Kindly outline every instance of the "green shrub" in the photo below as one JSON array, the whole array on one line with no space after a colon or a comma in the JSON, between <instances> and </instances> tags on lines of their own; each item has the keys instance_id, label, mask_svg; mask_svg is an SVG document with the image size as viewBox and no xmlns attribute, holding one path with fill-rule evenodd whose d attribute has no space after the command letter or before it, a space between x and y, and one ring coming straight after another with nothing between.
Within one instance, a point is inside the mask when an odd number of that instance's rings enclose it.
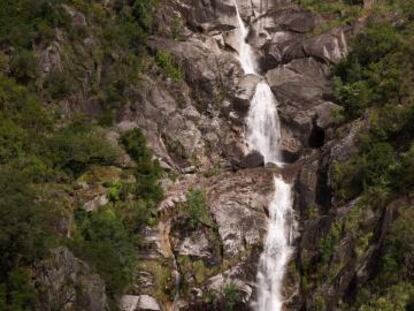
<instances>
[{"instance_id":1,"label":"green shrub","mask_svg":"<svg viewBox=\"0 0 414 311\"><path fill-rule=\"evenodd\" d=\"M35 40L46 40L51 38L51 29L64 25L68 23L68 17L66 13L59 4L66 2L65 0L52 0L54 1L42 0L33 1L27 0L19 0L15 1L5 0L0 3L0 42L4 44L9 44L15 47L27 48L31 48Z\"/></svg>"},{"instance_id":2,"label":"green shrub","mask_svg":"<svg viewBox=\"0 0 414 311\"><path fill-rule=\"evenodd\" d=\"M35 81L39 74L38 62L37 61L34 53L28 50L20 50L14 54L11 60L10 64L10 68L11 74L15 77L17 81L25 84L31 82Z\"/></svg>"},{"instance_id":3,"label":"green shrub","mask_svg":"<svg viewBox=\"0 0 414 311\"><path fill-rule=\"evenodd\" d=\"M31 268L35 262L44 257L53 240L53 231L51 225L55 212L52 205L47 202L39 200L39 194L29 178L18 170L2 165L0 170L0 219L0 307L4 310L34 310L37 298L32 282Z\"/></svg>"},{"instance_id":4,"label":"green shrub","mask_svg":"<svg viewBox=\"0 0 414 311\"><path fill-rule=\"evenodd\" d=\"M321 259L322 263L327 264L329 263L337 245L341 238L342 234L342 232L341 225L337 223L333 223L331 226L330 230L326 236L320 242L320 247Z\"/></svg>"},{"instance_id":5,"label":"green shrub","mask_svg":"<svg viewBox=\"0 0 414 311\"><path fill-rule=\"evenodd\" d=\"M383 295L378 295L378 293L370 293L369 301L364 301L363 305L357 310L362 311L401 311L412 310L413 305L414 293L414 286L410 283L403 282L392 286L388 287Z\"/></svg>"},{"instance_id":6,"label":"green shrub","mask_svg":"<svg viewBox=\"0 0 414 311\"><path fill-rule=\"evenodd\" d=\"M397 159L392 146L387 143L368 143L363 143L358 154L353 156L347 161L335 165L334 181L337 194L344 199L349 199L372 187L379 187L386 188L392 186L394 178L399 175L400 169L400 165Z\"/></svg>"},{"instance_id":7,"label":"green shrub","mask_svg":"<svg viewBox=\"0 0 414 311\"><path fill-rule=\"evenodd\" d=\"M66 73L57 71L52 71L47 77L45 82L45 86L49 95L51 99L61 99L66 97L72 93L74 89L71 81Z\"/></svg>"},{"instance_id":8,"label":"green shrub","mask_svg":"<svg viewBox=\"0 0 414 311\"><path fill-rule=\"evenodd\" d=\"M21 127L17 126L14 122L6 118L0 113L0 164L3 164L20 156L23 152L24 146L27 142L27 133Z\"/></svg>"},{"instance_id":9,"label":"green shrub","mask_svg":"<svg viewBox=\"0 0 414 311\"><path fill-rule=\"evenodd\" d=\"M183 33L183 22L180 16L175 16L172 18L171 27L172 37L173 39L178 41L183 40L182 31Z\"/></svg>"},{"instance_id":10,"label":"green shrub","mask_svg":"<svg viewBox=\"0 0 414 311\"><path fill-rule=\"evenodd\" d=\"M10 276L7 283L3 284L0 284L0 309L7 311L25 311L34 310L38 300L35 289L31 281L30 269L15 269L10 272Z\"/></svg>"},{"instance_id":11,"label":"green shrub","mask_svg":"<svg viewBox=\"0 0 414 311\"><path fill-rule=\"evenodd\" d=\"M239 291L235 286L234 284L229 284L224 288L223 292L224 310L227 311L235 311L238 304L242 303L242 297Z\"/></svg>"},{"instance_id":12,"label":"green shrub","mask_svg":"<svg viewBox=\"0 0 414 311\"><path fill-rule=\"evenodd\" d=\"M53 210L47 211L48 206L37 199L37 194L29 179L18 171L3 165L0 169L0 194L2 198L0 201L0 243L1 265L1 276L5 276L14 267L24 266L32 263L34 259L42 256L45 250L47 230L47 217L48 213L52 216Z\"/></svg>"},{"instance_id":13,"label":"green shrub","mask_svg":"<svg viewBox=\"0 0 414 311\"><path fill-rule=\"evenodd\" d=\"M400 278L403 280L414 280L414 227L412 226L414 219L414 210L410 207L406 207L401 209L399 218L393 223L384 243L385 254L384 257L384 268L389 278Z\"/></svg>"},{"instance_id":14,"label":"green shrub","mask_svg":"<svg viewBox=\"0 0 414 311\"><path fill-rule=\"evenodd\" d=\"M400 189L405 193L409 193L412 188L413 190L414 186L414 143L412 143L411 148L407 152L402 155L401 164L401 174L399 174L395 180L398 189Z\"/></svg>"},{"instance_id":15,"label":"green shrub","mask_svg":"<svg viewBox=\"0 0 414 311\"><path fill-rule=\"evenodd\" d=\"M151 200L156 203L160 201L163 195L163 193L158 181L161 175L161 170L158 160L152 160L151 152L147 149L145 137L139 129L135 129L125 133L121 138L121 141L128 153L138 166L135 171L136 183L136 187L135 192L138 197L147 200Z\"/></svg>"},{"instance_id":16,"label":"green shrub","mask_svg":"<svg viewBox=\"0 0 414 311\"><path fill-rule=\"evenodd\" d=\"M152 210L153 206L151 202L147 202L143 200L139 200L129 203L122 203L116 206L117 212L123 223L127 231L129 236L134 240L134 242L139 244L141 231L145 225L150 225L153 221L152 214Z\"/></svg>"},{"instance_id":17,"label":"green shrub","mask_svg":"<svg viewBox=\"0 0 414 311\"><path fill-rule=\"evenodd\" d=\"M80 210L76 216L77 224L79 228L79 236L72 246L78 256L86 260L92 265L105 281L107 292L112 299L118 294L129 284L135 261L134 247L132 238L128 233L123 223L117 214L111 208L104 208L94 213L87 213Z\"/></svg>"},{"instance_id":18,"label":"green shrub","mask_svg":"<svg viewBox=\"0 0 414 311\"><path fill-rule=\"evenodd\" d=\"M402 97L408 95L405 80L409 66L407 59L401 51L404 47L401 37L393 26L386 24L373 24L356 36L352 45L353 49L346 59L336 66L335 72L336 76L335 93L340 103L344 106L346 115L351 119L361 116L367 108L374 106L384 106L387 104L395 104L399 102Z\"/></svg>"},{"instance_id":19,"label":"green shrub","mask_svg":"<svg viewBox=\"0 0 414 311\"><path fill-rule=\"evenodd\" d=\"M163 70L164 74L176 82L182 80L184 77L184 73L182 69L180 67L175 61L170 53L166 51L160 51L162 50L158 51L155 57L155 60L158 66Z\"/></svg>"},{"instance_id":20,"label":"green shrub","mask_svg":"<svg viewBox=\"0 0 414 311\"><path fill-rule=\"evenodd\" d=\"M153 22L152 12L154 7L158 1L156 0L135 0L132 7L133 9L133 15L136 20L140 26L144 29L148 31L151 27Z\"/></svg>"},{"instance_id":21,"label":"green shrub","mask_svg":"<svg viewBox=\"0 0 414 311\"><path fill-rule=\"evenodd\" d=\"M80 124L75 123L57 132L50 140L49 144L51 151L51 155L53 158L53 162L56 166L77 176L83 172L87 167L93 164L110 165L116 160L116 152L109 144L107 140L96 129Z\"/></svg>"},{"instance_id":22,"label":"green shrub","mask_svg":"<svg viewBox=\"0 0 414 311\"><path fill-rule=\"evenodd\" d=\"M189 218L189 223L192 228L196 228L199 224L203 224L212 227L214 223L208 208L205 193L201 190L197 189L193 189L188 192L187 197L187 201L184 207L184 211Z\"/></svg>"}]
</instances>

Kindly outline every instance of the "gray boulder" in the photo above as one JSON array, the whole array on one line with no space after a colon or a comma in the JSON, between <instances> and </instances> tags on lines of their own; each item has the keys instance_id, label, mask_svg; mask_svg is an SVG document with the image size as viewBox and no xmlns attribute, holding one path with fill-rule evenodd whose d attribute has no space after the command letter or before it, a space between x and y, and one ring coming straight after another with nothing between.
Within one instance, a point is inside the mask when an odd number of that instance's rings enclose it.
<instances>
[{"instance_id":1,"label":"gray boulder","mask_svg":"<svg viewBox=\"0 0 414 311\"><path fill-rule=\"evenodd\" d=\"M264 165L264 158L262 154L260 152L256 151L252 151L249 153L244 157L242 159L239 164L240 167L243 168L253 168L260 167Z\"/></svg>"}]
</instances>

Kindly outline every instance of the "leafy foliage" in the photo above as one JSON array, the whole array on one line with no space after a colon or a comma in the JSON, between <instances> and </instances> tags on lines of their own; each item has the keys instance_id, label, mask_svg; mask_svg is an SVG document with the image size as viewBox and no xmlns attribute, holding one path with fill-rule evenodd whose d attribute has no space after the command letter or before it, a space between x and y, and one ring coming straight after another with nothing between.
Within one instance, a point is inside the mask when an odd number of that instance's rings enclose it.
<instances>
[{"instance_id":1,"label":"leafy foliage","mask_svg":"<svg viewBox=\"0 0 414 311\"><path fill-rule=\"evenodd\" d=\"M131 270L136 261L134 249L139 244L141 228L150 221L152 208L161 195L157 180L160 174L159 166L152 161L149 153L137 171L140 178L135 191L131 192L128 186L113 187L113 196L110 204L96 213L76 212L76 226L69 229L76 239L69 241L59 228L63 215L70 216L73 208L67 208L65 199L73 190L75 179L93 165L113 165L117 154L104 137L104 131L91 120L72 115L66 115L64 120L55 114L58 102L80 92L84 99L98 101L106 111L112 112L133 95L132 90L138 80L138 74L145 50L145 39L152 26L152 13L156 1L117 1L115 12L110 8L103 9L104 3L79 0L5 0L0 3L0 193L0 309L8 311L34 310L38 306L39 292L33 285L33 268L40 260L47 258L50 247L66 244L99 273L106 282L109 297L114 299L130 281ZM58 65L53 64L48 73L40 70L40 52L57 45L59 52ZM74 21L71 10L84 17L88 26ZM93 38L93 50L90 55L85 43L85 38ZM91 60L91 66L84 60Z\"/></svg>"},{"instance_id":2,"label":"leafy foliage","mask_svg":"<svg viewBox=\"0 0 414 311\"><path fill-rule=\"evenodd\" d=\"M213 226L214 223L208 209L205 193L202 190L196 189L190 191L187 195L187 201L184 207L184 211L189 218L189 223L192 228L196 228L199 224L203 224L209 226Z\"/></svg>"},{"instance_id":3,"label":"leafy foliage","mask_svg":"<svg viewBox=\"0 0 414 311\"><path fill-rule=\"evenodd\" d=\"M50 144L53 156L54 163L60 168L76 175L78 175L88 167L93 164L99 164L108 165L113 163L116 158L116 153L99 132L91 127L75 123L57 132L54 137L50 140Z\"/></svg>"},{"instance_id":4,"label":"leafy foliage","mask_svg":"<svg viewBox=\"0 0 414 311\"><path fill-rule=\"evenodd\" d=\"M352 45L352 50L348 57L335 68L336 82L335 92L339 103L344 106L345 118L350 121L360 118L367 126L359 130L358 149L346 162L336 163L333 176L335 193L342 203L359 196L358 209L362 214L365 210L375 210L378 214L393 200L400 200L413 191L413 161L414 157L413 148L414 137L413 122L414 97L412 91L412 80L406 77L412 76L414 69L412 43L414 38L412 13L413 1L395 1L383 7L380 14L372 16L368 19L368 26L356 36ZM413 270L412 231L412 207L399 206L399 211L385 238L378 268L367 282L359 287L356 300L349 308L357 310L409 310L413 309L414 293L412 285L414 278ZM358 258L365 252L371 238L378 238L371 232L365 232L358 219L365 219L360 214L351 221L346 216L342 224L349 236L356 237L355 252ZM392 23L383 20L390 17L394 14ZM354 222L356 226L349 227Z\"/></svg>"},{"instance_id":5,"label":"leafy foliage","mask_svg":"<svg viewBox=\"0 0 414 311\"><path fill-rule=\"evenodd\" d=\"M134 129L134 130L127 132L121 137L121 141L125 148L137 165L135 172L136 182L135 194L139 197L146 200L151 200L154 202L158 202L163 196L162 190L158 183L158 180L161 175L161 169L158 160L153 160L149 150L147 149L145 137L139 129Z\"/></svg>"},{"instance_id":6,"label":"leafy foliage","mask_svg":"<svg viewBox=\"0 0 414 311\"><path fill-rule=\"evenodd\" d=\"M73 247L77 255L91 263L96 270L105 281L108 295L113 298L125 288L129 283L132 273L133 264L135 262L133 242L125 226L119 216L111 208L104 208L95 213L86 213L78 212L77 217L77 221L79 228L79 239Z\"/></svg>"},{"instance_id":7,"label":"leafy foliage","mask_svg":"<svg viewBox=\"0 0 414 311\"><path fill-rule=\"evenodd\" d=\"M162 69L164 73L174 81L179 81L183 79L184 75L183 71L175 61L172 56L169 52L160 50L161 51L158 51L155 57L155 60L158 66Z\"/></svg>"}]
</instances>

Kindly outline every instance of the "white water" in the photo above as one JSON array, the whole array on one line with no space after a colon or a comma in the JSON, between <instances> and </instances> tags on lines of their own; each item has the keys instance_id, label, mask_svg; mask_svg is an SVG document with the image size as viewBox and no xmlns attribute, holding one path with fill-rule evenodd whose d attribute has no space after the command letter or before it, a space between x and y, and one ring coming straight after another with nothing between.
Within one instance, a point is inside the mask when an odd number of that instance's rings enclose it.
<instances>
[{"instance_id":1,"label":"white water","mask_svg":"<svg viewBox=\"0 0 414 311\"><path fill-rule=\"evenodd\" d=\"M256 310L261 311L277 311L281 310L283 302L283 298L281 294L286 267L292 253L292 249L291 244L293 228L293 213L292 206L291 185L283 181L283 178L274 177L275 189L275 194L269 208L270 217L268 231L264 246L264 250L260 257L259 266L257 277L258 295L256 303Z\"/></svg>"},{"instance_id":2,"label":"white water","mask_svg":"<svg viewBox=\"0 0 414 311\"><path fill-rule=\"evenodd\" d=\"M251 46L247 44L246 39L248 35L248 30L244 24L243 20L242 20L236 0L234 0L235 5L237 14L237 18L239 26L238 28L239 32L239 59L245 74L256 74L255 67L254 55Z\"/></svg>"},{"instance_id":3,"label":"white water","mask_svg":"<svg viewBox=\"0 0 414 311\"><path fill-rule=\"evenodd\" d=\"M247 121L247 142L250 150L257 150L263 155L265 163L279 163L281 159L279 148L280 138L281 138L279 121L277 109L277 103L269 86L265 81L261 81L256 87L255 93L252 99Z\"/></svg>"},{"instance_id":4,"label":"white water","mask_svg":"<svg viewBox=\"0 0 414 311\"><path fill-rule=\"evenodd\" d=\"M260 257L257 278L257 299L254 306L257 311L281 311L283 304L282 287L287 264L292 253L291 245L294 219L292 205L292 198L291 185L287 183L280 177L274 176L275 193L269 207L269 220L268 231L264 245L264 250ZM265 163L271 162L282 166L282 160L279 149L281 136L280 125L277 109L277 102L267 82L263 80L256 87L247 118L247 141L249 150L258 150L264 157ZM244 24L237 5L237 0L233 0L237 10L237 18L239 25L239 59L245 74L258 74L255 69L255 61L254 54L250 45L245 42L249 31Z\"/></svg>"}]
</instances>

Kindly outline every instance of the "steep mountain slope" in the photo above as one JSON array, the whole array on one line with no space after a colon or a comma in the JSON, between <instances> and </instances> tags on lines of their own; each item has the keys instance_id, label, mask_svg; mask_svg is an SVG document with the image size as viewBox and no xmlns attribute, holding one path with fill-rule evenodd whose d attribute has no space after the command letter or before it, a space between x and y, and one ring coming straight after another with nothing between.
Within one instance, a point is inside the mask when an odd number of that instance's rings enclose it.
<instances>
[{"instance_id":1,"label":"steep mountain slope","mask_svg":"<svg viewBox=\"0 0 414 311\"><path fill-rule=\"evenodd\" d=\"M0 3L0 247L0 310L251 310L257 296L256 273L266 233L275 173L293 184L297 232L293 239L294 253L288 267L283 290L285 310L411 310L414 301L412 219L414 177L412 75L412 15L414 4L409 1L377 3L370 1L319 1L239 0L208 1L190 0L123 0L95 1L71 0L37 1L19 0ZM287 166L264 165L263 155L256 152L247 154L246 119L257 84L265 78L277 100L282 132L281 151ZM252 47L261 76L245 75L240 63L239 23L235 4L239 7L241 18L250 30L246 42Z\"/></svg>"}]
</instances>

